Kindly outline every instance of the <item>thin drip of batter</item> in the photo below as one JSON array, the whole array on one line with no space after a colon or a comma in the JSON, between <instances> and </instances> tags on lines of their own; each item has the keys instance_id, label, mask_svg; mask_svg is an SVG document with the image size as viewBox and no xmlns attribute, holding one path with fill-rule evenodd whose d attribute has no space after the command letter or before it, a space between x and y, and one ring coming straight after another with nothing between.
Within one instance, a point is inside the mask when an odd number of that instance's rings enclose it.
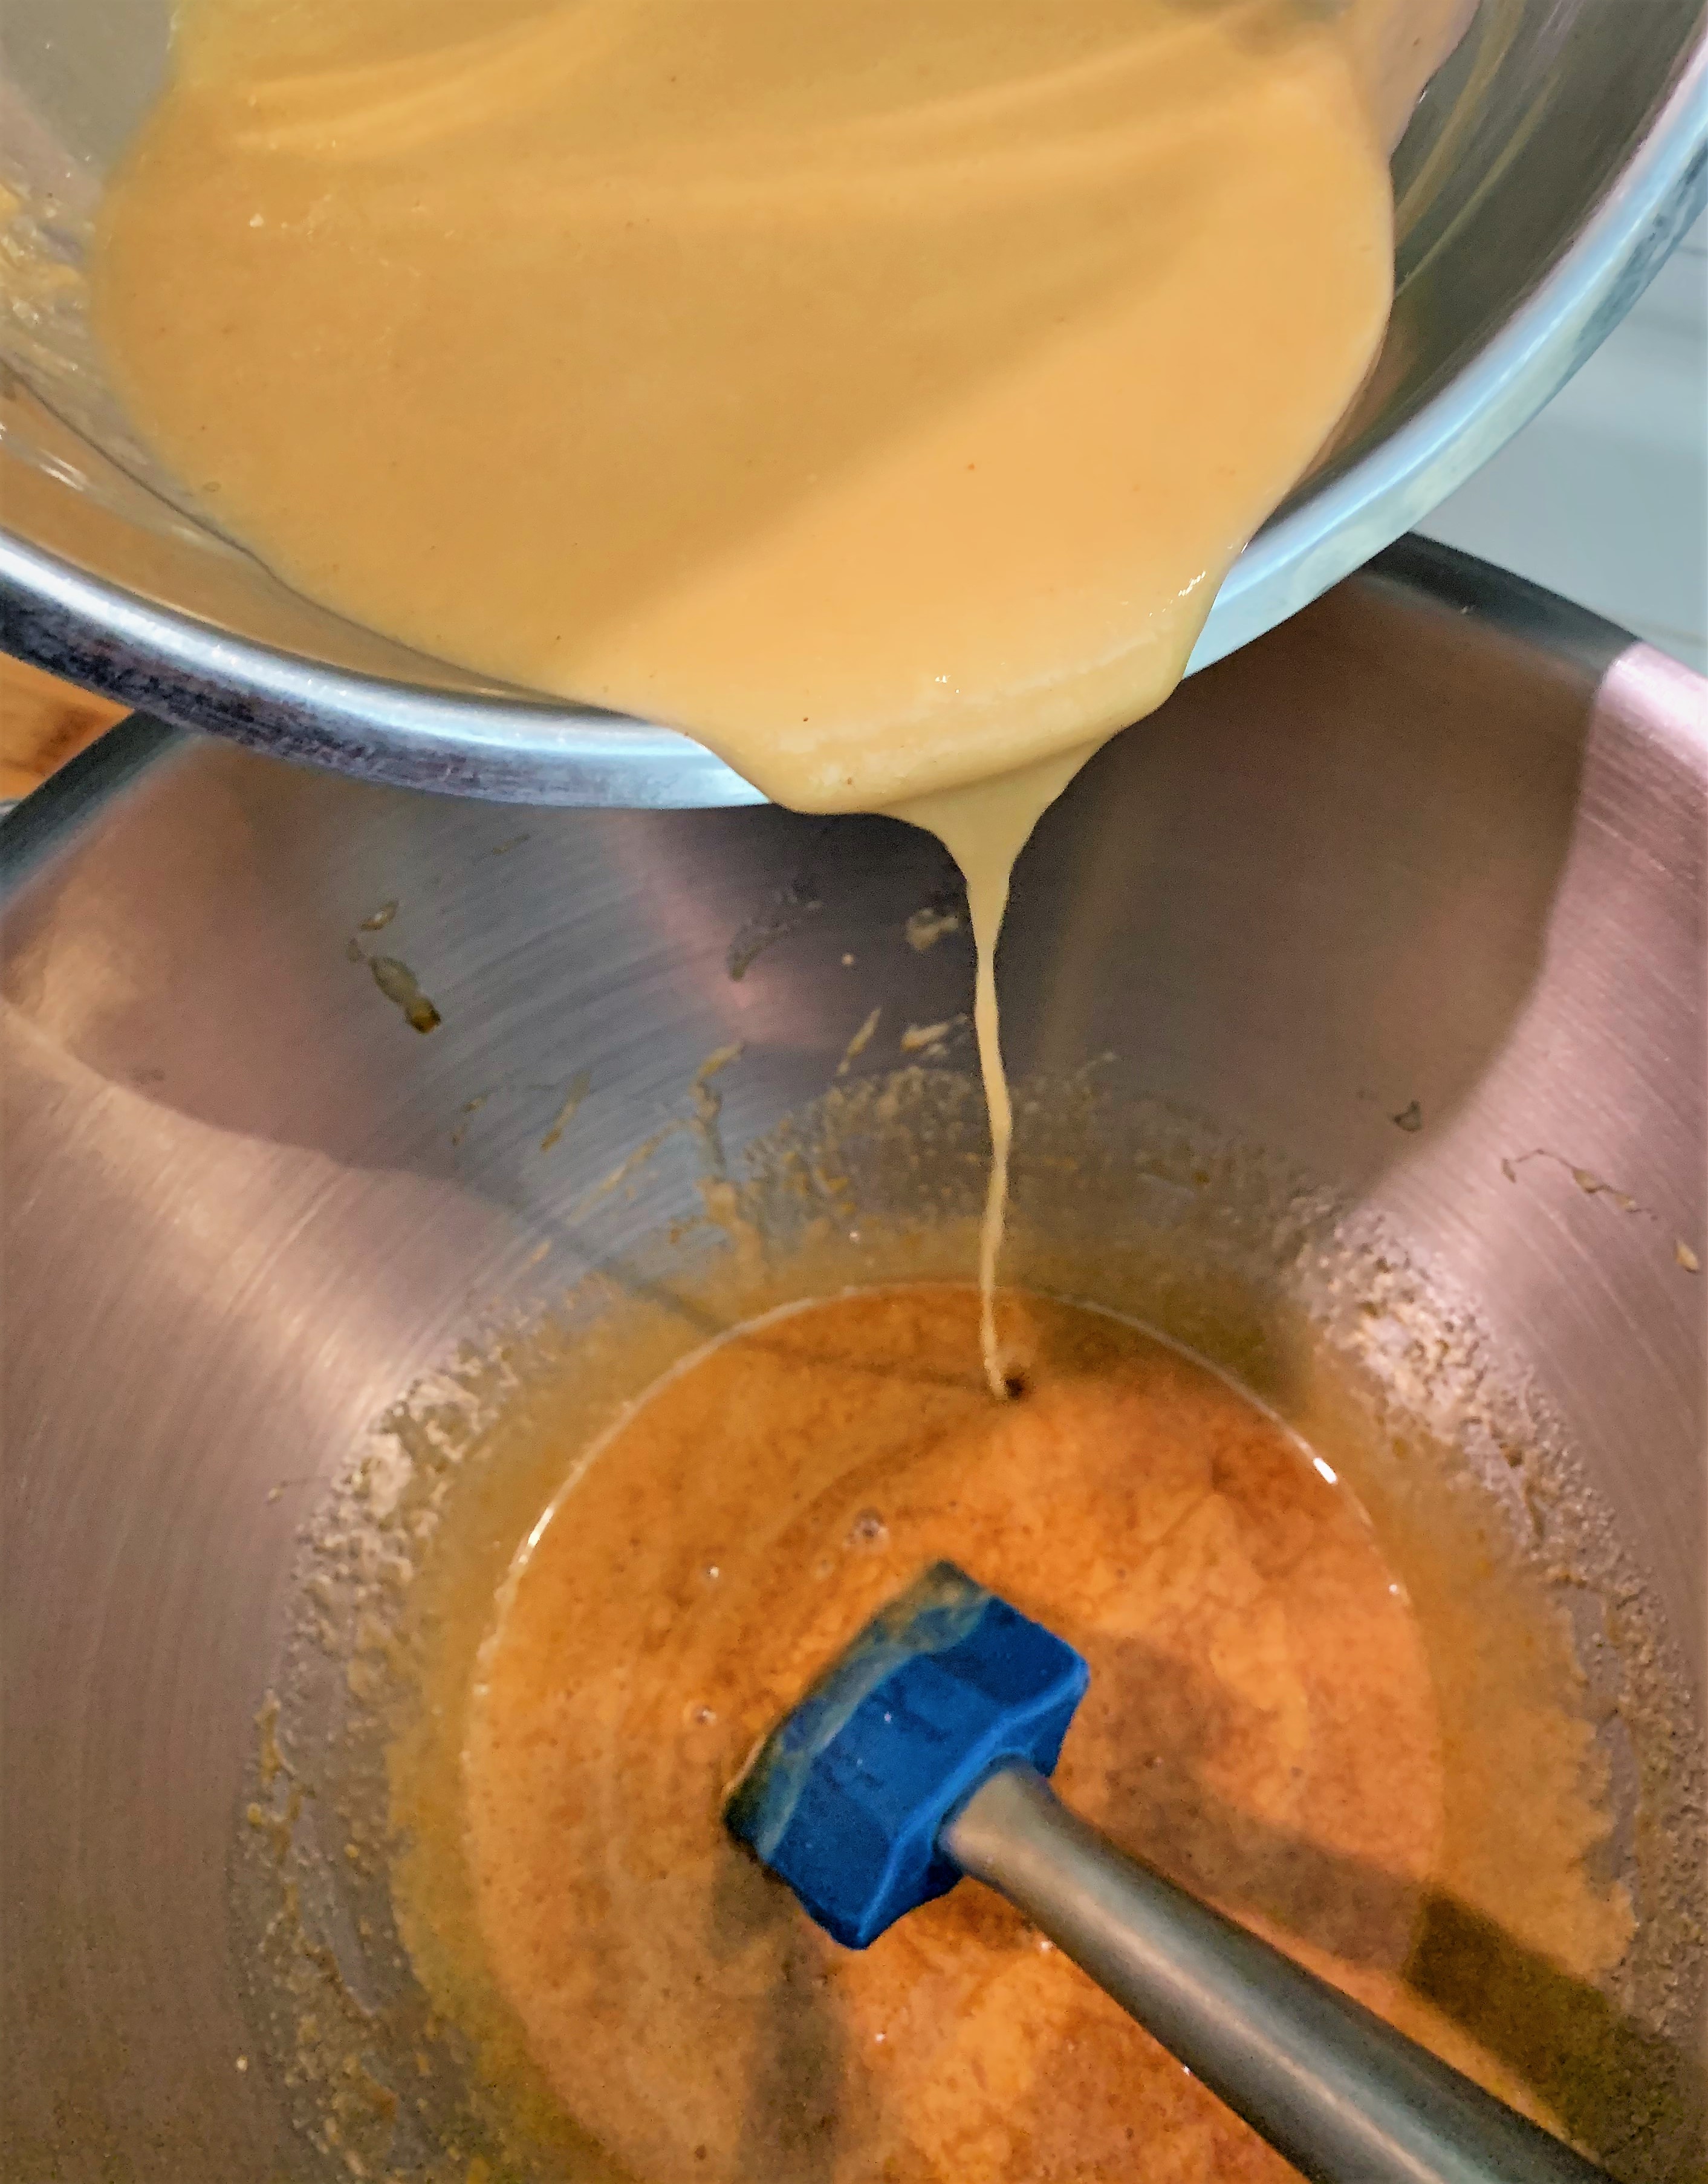
<instances>
[{"instance_id":1,"label":"thin drip of batter","mask_svg":"<svg viewBox=\"0 0 1708 2184\"><path fill-rule=\"evenodd\" d=\"M996 1401L1007 1400L1010 1376L997 1325L997 1280L1005 1227L1012 1131L1012 1106L1001 1047L995 956L1008 902L1013 868L1040 817L1091 755L1090 749L1078 749L1037 763L1030 767L917 800L894 813L937 834L960 865L965 878L976 957L974 1022L993 1149L979 1247L980 1351L987 1385Z\"/></svg>"}]
</instances>

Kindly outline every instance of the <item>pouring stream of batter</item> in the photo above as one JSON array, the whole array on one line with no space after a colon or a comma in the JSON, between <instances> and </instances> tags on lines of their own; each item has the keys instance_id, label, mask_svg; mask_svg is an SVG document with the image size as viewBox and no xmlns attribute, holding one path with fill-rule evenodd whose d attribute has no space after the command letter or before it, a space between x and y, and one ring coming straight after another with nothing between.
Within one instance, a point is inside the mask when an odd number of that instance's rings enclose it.
<instances>
[{"instance_id":1,"label":"pouring stream of batter","mask_svg":"<svg viewBox=\"0 0 1708 2184\"><path fill-rule=\"evenodd\" d=\"M133 415L213 519L302 591L370 626L492 677L685 727L776 800L801 809L896 811L938 832L966 871L980 953L977 1021L996 1159L983 1254L987 1369L1000 1388L992 1298L1010 1124L996 1034L993 953L1014 855L1086 754L1172 688L1227 568L1322 446L1380 344L1392 291L1391 196L1384 150L1459 25L1450 0L183 0L170 83L108 189L94 271L97 321Z\"/></svg>"}]
</instances>

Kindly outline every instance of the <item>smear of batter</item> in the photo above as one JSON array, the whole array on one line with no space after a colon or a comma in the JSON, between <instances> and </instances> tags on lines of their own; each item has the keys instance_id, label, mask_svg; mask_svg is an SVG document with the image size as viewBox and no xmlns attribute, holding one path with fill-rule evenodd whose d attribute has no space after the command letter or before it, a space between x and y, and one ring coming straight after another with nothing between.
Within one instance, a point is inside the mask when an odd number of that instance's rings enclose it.
<instances>
[{"instance_id":1,"label":"smear of batter","mask_svg":"<svg viewBox=\"0 0 1708 2184\"><path fill-rule=\"evenodd\" d=\"M1010 1129L991 964L1013 861L1038 814L1099 743L1167 695L1232 558L1313 459L1371 364L1390 304L1391 205L1385 152L1464 13L1452 0L183 0L170 85L108 192L94 274L97 325L136 421L214 517L303 591L376 627L494 676L684 726L779 801L807 810L891 809L940 833L966 870L980 956L977 1022L995 1155L983 1255L986 1373L1002 1392L993 1297Z\"/></svg>"}]
</instances>

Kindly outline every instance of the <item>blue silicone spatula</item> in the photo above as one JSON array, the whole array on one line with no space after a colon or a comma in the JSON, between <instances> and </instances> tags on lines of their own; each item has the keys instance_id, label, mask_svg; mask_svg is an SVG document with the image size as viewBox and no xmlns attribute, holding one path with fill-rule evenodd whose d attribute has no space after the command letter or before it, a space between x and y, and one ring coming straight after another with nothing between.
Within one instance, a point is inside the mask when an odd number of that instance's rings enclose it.
<instances>
[{"instance_id":1,"label":"blue silicone spatula","mask_svg":"<svg viewBox=\"0 0 1708 2184\"><path fill-rule=\"evenodd\" d=\"M1060 1802L1048 1781L1089 1677L1074 1648L947 1563L937 1563L876 1616L765 1741L730 1797L726 1824L839 1943L863 1949L899 1918L971 1876L995 1888L1305 2176L1322 2184L1586 2184L1607 2174L1278 1950L1113 1844Z\"/></svg>"}]
</instances>

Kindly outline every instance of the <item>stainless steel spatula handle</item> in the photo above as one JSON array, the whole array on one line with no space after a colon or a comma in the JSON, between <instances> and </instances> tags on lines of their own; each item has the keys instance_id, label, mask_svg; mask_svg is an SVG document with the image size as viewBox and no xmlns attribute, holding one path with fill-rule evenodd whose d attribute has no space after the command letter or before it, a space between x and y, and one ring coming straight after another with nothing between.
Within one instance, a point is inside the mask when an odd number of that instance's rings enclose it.
<instances>
[{"instance_id":1,"label":"stainless steel spatula handle","mask_svg":"<svg viewBox=\"0 0 1708 2184\"><path fill-rule=\"evenodd\" d=\"M1114 1846L1059 1802L1047 1781L1028 1767L993 1775L946 1826L939 1841L961 1869L999 1890L1207 2086L1315 2184L1611 2184L1605 2173L1277 1950Z\"/></svg>"}]
</instances>

